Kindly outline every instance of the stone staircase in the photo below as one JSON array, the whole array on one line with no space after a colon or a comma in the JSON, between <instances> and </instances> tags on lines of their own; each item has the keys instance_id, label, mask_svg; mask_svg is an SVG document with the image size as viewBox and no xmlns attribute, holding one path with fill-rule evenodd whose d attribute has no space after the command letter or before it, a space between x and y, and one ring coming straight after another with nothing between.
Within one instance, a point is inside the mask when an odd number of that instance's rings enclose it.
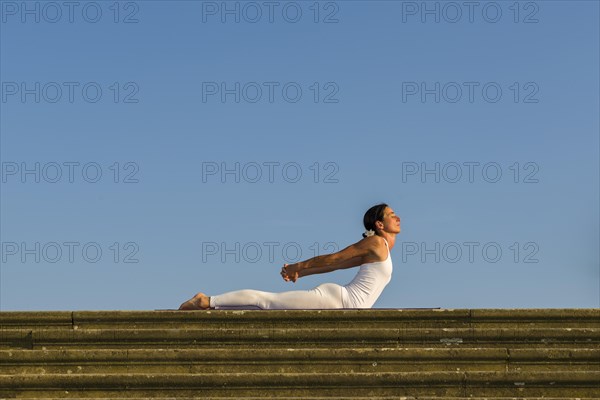
<instances>
[{"instance_id":1,"label":"stone staircase","mask_svg":"<svg viewBox=\"0 0 600 400\"><path fill-rule=\"evenodd\" d=\"M370 309L366 310L267 310L0 312L0 398L179 398L211 399L224 398L249 399L410 399L414 400L465 399L600 399L600 309Z\"/></svg>"}]
</instances>

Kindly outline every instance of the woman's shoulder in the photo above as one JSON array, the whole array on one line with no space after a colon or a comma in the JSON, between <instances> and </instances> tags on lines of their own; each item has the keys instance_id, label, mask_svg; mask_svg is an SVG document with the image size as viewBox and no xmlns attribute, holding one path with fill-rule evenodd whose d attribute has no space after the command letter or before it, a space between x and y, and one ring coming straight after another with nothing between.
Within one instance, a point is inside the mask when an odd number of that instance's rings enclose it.
<instances>
[{"instance_id":1,"label":"woman's shoulder","mask_svg":"<svg viewBox=\"0 0 600 400\"><path fill-rule=\"evenodd\" d=\"M365 258L364 262L366 263L382 261L386 260L388 256L388 250L387 241L382 237L377 235L373 235L362 240L371 248L371 255Z\"/></svg>"},{"instance_id":2,"label":"woman's shoulder","mask_svg":"<svg viewBox=\"0 0 600 400\"><path fill-rule=\"evenodd\" d=\"M386 247L387 243L386 239L384 237L377 235L373 235L362 239L364 242L377 247L382 246Z\"/></svg>"}]
</instances>

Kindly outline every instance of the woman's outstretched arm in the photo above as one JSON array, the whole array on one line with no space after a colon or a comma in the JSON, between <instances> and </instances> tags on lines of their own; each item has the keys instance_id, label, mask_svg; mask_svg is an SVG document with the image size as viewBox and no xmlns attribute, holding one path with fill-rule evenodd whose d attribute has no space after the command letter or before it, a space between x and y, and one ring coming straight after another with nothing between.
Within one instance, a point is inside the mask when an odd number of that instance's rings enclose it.
<instances>
[{"instance_id":1,"label":"woman's outstretched arm","mask_svg":"<svg viewBox=\"0 0 600 400\"><path fill-rule=\"evenodd\" d=\"M376 242L376 238L372 237L368 237L357 242L336 253L316 256L310 259L293 264L286 264L282 269L281 273L285 281L291 281L295 282L299 277L315 274L330 272L338 269L354 267L362 264L365 256L375 254Z\"/></svg>"},{"instance_id":2,"label":"woman's outstretched arm","mask_svg":"<svg viewBox=\"0 0 600 400\"><path fill-rule=\"evenodd\" d=\"M361 265L362 263L362 257L356 257L351 259L343 261L335 265L324 266L320 267L316 267L314 266L307 269L302 269L299 271L298 278L302 277L315 274L328 273L336 270L349 268Z\"/></svg>"}]
</instances>

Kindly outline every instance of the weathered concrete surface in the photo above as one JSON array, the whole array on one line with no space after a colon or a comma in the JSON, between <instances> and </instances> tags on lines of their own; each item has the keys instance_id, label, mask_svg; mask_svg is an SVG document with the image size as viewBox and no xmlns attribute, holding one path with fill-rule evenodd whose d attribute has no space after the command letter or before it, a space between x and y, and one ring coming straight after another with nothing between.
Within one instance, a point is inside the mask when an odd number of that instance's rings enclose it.
<instances>
[{"instance_id":1,"label":"weathered concrete surface","mask_svg":"<svg viewBox=\"0 0 600 400\"><path fill-rule=\"evenodd\" d=\"M38 374L103 373L229 373L234 367L237 372L286 373L330 372L334 370L339 373L368 372L404 372L449 370L454 371L543 372L562 371L566 362L570 371L597 371L600 358L600 349L542 349L518 351L495 348L383 348L279 349L268 348L258 349L239 348L234 351L227 349L127 349L83 350L79 349L18 351L0 350L3 374Z\"/></svg>"},{"instance_id":2,"label":"weathered concrete surface","mask_svg":"<svg viewBox=\"0 0 600 400\"><path fill-rule=\"evenodd\" d=\"M600 309L397 309L357 310L117 311L0 312L0 398L214 398L330 398L404 398L408 400L471 399L549 399L600 398Z\"/></svg>"}]
</instances>

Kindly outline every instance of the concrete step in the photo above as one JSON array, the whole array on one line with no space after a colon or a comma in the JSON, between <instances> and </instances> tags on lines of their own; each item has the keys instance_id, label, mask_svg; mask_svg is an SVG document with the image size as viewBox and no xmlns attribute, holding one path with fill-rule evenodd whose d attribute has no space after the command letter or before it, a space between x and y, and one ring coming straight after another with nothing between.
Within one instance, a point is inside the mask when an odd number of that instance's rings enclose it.
<instances>
[{"instance_id":1,"label":"concrete step","mask_svg":"<svg viewBox=\"0 0 600 400\"><path fill-rule=\"evenodd\" d=\"M236 349L234 353L229 349L136 349L126 350L118 349L34 350L26 351L0 350L0 374L54 374L87 373L91 374L104 372L119 373L197 373L260 372L264 373L327 372L334 370L340 373L367 372L456 371L496 371L500 372L563 371L567 364L570 371L600 371L600 349L519 349L483 348L382 348L339 348L331 349L297 348L280 349L266 348L259 351L253 348Z\"/></svg>"},{"instance_id":2,"label":"concrete step","mask_svg":"<svg viewBox=\"0 0 600 400\"><path fill-rule=\"evenodd\" d=\"M494 328L535 327L558 328L575 325L580 328L598 328L600 324L600 309L403 309L361 309L357 310L219 310L197 311L97 311L1 312L2 325L7 328L12 326L22 329L41 327L86 328L112 328L120 325L133 329L153 328L159 329L176 325L182 329L192 329L196 327L225 329L238 327L242 324L249 329L262 328L275 324L280 328L296 327L300 324L308 323L315 328L350 329L363 329L372 327L374 323L380 328L469 328L477 326L481 328Z\"/></svg>"},{"instance_id":3,"label":"concrete step","mask_svg":"<svg viewBox=\"0 0 600 400\"><path fill-rule=\"evenodd\" d=\"M0 312L0 398L249 398L402 398L421 400L458 399L600 398L600 309L430 310L401 310L277 310L145 311Z\"/></svg>"},{"instance_id":4,"label":"concrete step","mask_svg":"<svg viewBox=\"0 0 600 400\"><path fill-rule=\"evenodd\" d=\"M495 397L449 397L445 396L441 397L421 396L383 396L375 398L378 400L597 400L597 398L585 397ZM349 399L356 400L371 400L375 397L366 397L330 396L328 397L310 397L311 400L345 400ZM222 400L226 398L222 397L211 397L154 397L163 400ZM236 398L240 400L264 400L264 397L251 397L244 396ZM281 396L276 399L283 400L301 400L307 397L285 397ZM66 397L33 397L29 400L48 400ZM111 400L124 400L131 399L131 397L118 397L112 396ZM106 398L96 397L83 397L87 400L106 400ZM0 397L0 400L9 399ZM69 397L72 399L81 397Z\"/></svg>"},{"instance_id":5,"label":"concrete step","mask_svg":"<svg viewBox=\"0 0 600 400\"><path fill-rule=\"evenodd\" d=\"M111 329L48 329L44 328L26 329L2 328L0 335L0 348L20 347L33 349L42 346L63 346L102 345L121 346L144 345L188 345L212 347L216 344L247 343L260 344L297 342L319 344L328 346L347 345L351 343L355 346L369 346L375 343L387 345L422 344L457 345L523 343L532 346L544 346L548 343L575 344L586 346L597 346L600 342L600 328L580 328L576 327L550 328L455 328L427 329L409 328L333 329L312 328L308 325L291 328L260 328L252 329L241 326L236 329L217 329L205 328L185 329L172 327L168 329L133 329L118 326Z\"/></svg>"},{"instance_id":6,"label":"concrete step","mask_svg":"<svg viewBox=\"0 0 600 400\"><path fill-rule=\"evenodd\" d=\"M129 394L135 393L144 396L152 394L163 396L171 392L188 397L193 390L195 395L234 395L275 397L280 396L313 396L317 395L338 396L350 393L354 395L399 396L511 396L517 391L523 396L549 396L562 397L570 395L593 397L599 395L600 372L581 372L564 371L560 372L530 372L526 374L498 372L416 372L339 374L335 373L279 373L181 374L48 374L35 376L19 375L12 376L0 375L0 393L4 396L40 393L36 397L53 391L55 396L65 391L72 395L83 393L98 396L102 393L128 390Z\"/></svg>"}]
</instances>

